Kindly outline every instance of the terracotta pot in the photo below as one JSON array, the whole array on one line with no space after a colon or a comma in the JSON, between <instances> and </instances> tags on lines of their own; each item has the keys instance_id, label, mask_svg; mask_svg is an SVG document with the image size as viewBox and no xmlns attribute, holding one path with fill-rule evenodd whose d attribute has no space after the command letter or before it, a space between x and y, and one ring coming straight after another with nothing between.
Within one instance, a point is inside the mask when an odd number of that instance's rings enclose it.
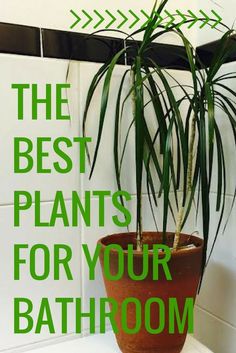
<instances>
[{"instance_id":1,"label":"terracotta pot","mask_svg":"<svg viewBox=\"0 0 236 353\"><path fill-rule=\"evenodd\" d=\"M165 316L168 321L168 305L170 297L177 298L180 314L183 310L186 298L195 298L197 292L200 276L203 244L203 240L194 236L181 234L181 245L194 244L195 248L179 250L173 253L168 265L172 277L172 281L167 281L162 266L160 270L158 282L153 280L152 267L153 254L150 251L149 260L150 264L148 277L141 281L134 281L130 279L127 270L127 248L128 244L135 244L135 233L125 233L106 236L97 242L102 245L102 250L100 253L100 260L102 268L105 285L108 297L115 299L119 306L119 309L115 319L120 332L116 334L117 341L120 348L123 353L180 353L184 345L187 333L187 328L182 334L177 331L173 334L169 334L168 324L160 334L152 334L147 331L143 321L141 328L138 333L132 334L126 334L122 328L120 304L127 298L135 297L142 303L142 316L146 301L151 297L156 297L161 298L165 304ZM122 246L124 253L125 270L121 279L117 281L108 280L104 275L104 253L105 247L110 244L118 244ZM143 236L144 243L151 245L158 243L162 243L162 234L155 232L145 232ZM110 253L110 270L112 274L116 274L118 265L118 253L114 248ZM134 251L134 270L137 275L142 272L142 253ZM129 308L127 315L127 323L128 327L134 327L135 314L133 309ZM155 318L159 317L158 304L152 307L150 322L156 327ZM167 233L167 243L170 247L173 243L174 233Z\"/></svg>"}]
</instances>

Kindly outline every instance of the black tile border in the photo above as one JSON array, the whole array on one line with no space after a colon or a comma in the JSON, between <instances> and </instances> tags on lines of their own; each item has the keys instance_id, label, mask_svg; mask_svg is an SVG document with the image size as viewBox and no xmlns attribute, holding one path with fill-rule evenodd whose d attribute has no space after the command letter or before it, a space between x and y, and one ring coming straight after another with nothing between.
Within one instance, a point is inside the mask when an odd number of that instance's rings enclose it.
<instances>
[{"instance_id":1,"label":"black tile border","mask_svg":"<svg viewBox=\"0 0 236 353\"><path fill-rule=\"evenodd\" d=\"M108 61L111 57L125 46L130 47L127 57L121 57L118 64L130 64L140 42L127 40L125 43L123 39L105 36L93 35L95 36L73 32L48 29L43 29L22 25L6 23L0 23L0 53L16 54L40 57L77 60L102 63ZM154 60L162 67L180 70L189 70L189 67L185 50L183 46L155 43L147 53L147 56ZM196 47L196 51L200 61L199 67L208 67L219 44L219 40ZM236 61L236 36L233 36L229 44L235 46L235 50L226 62L232 62Z\"/></svg>"},{"instance_id":2,"label":"black tile border","mask_svg":"<svg viewBox=\"0 0 236 353\"><path fill-rule=\"evenodd\" d=\"M40 43L40 29L35 27L25 26L21 25L4 23L0 23L0 53L18 54L22 55L37 56L41 56Z\"/></svg>"},{"instance_id":3,"label":"black tile border","mask_svg":"<svg viewBox=\"0 0 236 353\"><path fill-rule=\"evenodd\" d=\"M199 58L201 62L200 66L207 67L209 66L213 58L214 54L218 49L220 45L220 39L216 41L210 42L201 46L197 47L196 51ZM236 60L236 37L234 34L229 40L228 46L233 46L232 49L234 49L228 59L226 59L226 63L235 62Z\"/></svg>"},{"instance_id":4,"label":"black tile border","mask_svg":"<svg viewBox=\"0 0 236 353\"><path fill-rule=\"evenodd\" d=\"M137 40L135 45L133 41L124 41L123 39L96 35L92 36L90 35L73 32L48 29L43 29L21 25L13 24L0 23L0 53L19 54L23 55L40 56L49 58L68 59L102 63L107 61L116 53L127 45L131 46L130 51L127 57L122 56L118 62L120 64L130 64L135 51L135 46L140 44ZM147 54L161 66L172 69L188 70L188 66L186 59L185 49L181 46L165 44L155 44Z\"/></svg>"},{"instance_id":5,"label":"black tile border","mask_svg":"<svg viewBox=\"0 0 236 353\"><path fill-rule=\"evenodd\" d=\"M103 36L92 36L85 34L55 30L46 29L42 29L43 52L43 56L53 58L70 59L84 61L103 63L107 61L115 55L118 52L124 48L124 42L122 39ZM120 58L118 64L125 64L125 60L124 56Z\"/></svg>"},{"instance_id":6,"label":"black tile border","mask_svg":"<svg viewBox=\"0 0 236 353\"><path fill-rule=\"evenodd\" d=\"M156 43L144 54L146 58L149 58L156 63L161 67L172 69L181 70L188 70L190 69L185 48L181 46L169 44L164 44ZM135 41L127 40L126 45L131 48L128 51L127 65L131 65L133 61L133 57L135 56L138 47L141 42L139 41ZM149 66L152 66L151 62Z\"/></svg>"},{"instance_id":7,"label":"black tile border","mask_svg":"<svg viewBox=\"0 0 236 353\"><path fill-rule=\"evenodd\" d=\"M118 62L120 64L131 64L137 47L141 43L138 41L133 41L129 40L125 41L123 39L96 35L93 36L84 34L56 30L42 29L43 47L43 53L44 57L70 59L102 63L107 61L111 58L125 46L130 47L127 57L122 56ZM162 67L185 70L189 69L188 64L184 57L186 58L185 49L181 46L165 44L156 44L148 51L147 55L158 63Z\"/></svg>"}]
</instances>

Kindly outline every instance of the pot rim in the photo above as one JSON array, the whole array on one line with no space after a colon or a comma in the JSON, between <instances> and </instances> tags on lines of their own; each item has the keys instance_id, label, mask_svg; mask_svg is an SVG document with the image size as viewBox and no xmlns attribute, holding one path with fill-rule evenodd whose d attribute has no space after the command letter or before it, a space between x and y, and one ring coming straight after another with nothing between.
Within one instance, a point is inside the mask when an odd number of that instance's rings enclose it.
<instances>
[{"instance_id":1,"label":"pot rim","mask_svg":"<svg viewBox=\"0 0 236 353\"><path fill-rule=\"evenodd\" d=\"M188 256L202 251L204 244L204 239L201 238L193 235L184 233L180 233L180 236L183 236L188 238L194 241L198 244L193 248L183 249L183 248L176 251L171 250L171 257L177 258L181 256ZM107 245L115 244L120 245L120 244L114 242L114 241L109 244L104 244L104 240L106 240L112 237L119 237L119 238L126 235L133 236L137 233L135 232L127 232L123 233L115 233L104 236L100 238L97 242L97 244L101 245L103 250L105 249ZM144 231L143 234L150 234L148 235L157 234L163 234L163 232L151 231ZM139 257L143 256L143 253L139 251L135 250L133 250L133 254L135 257ZM111 254L112 253L117 253L117 249L110 249ZM123 249L124 254L128 254L127 250ZM169 234L173 235L176 233L172 232L166 232ZM149 256L153 256L153 252L149 252ZM160 257L162 257L162 253L160 253ZM163 243L158 243L161 244Z\"/></svg>"}]
</instances>

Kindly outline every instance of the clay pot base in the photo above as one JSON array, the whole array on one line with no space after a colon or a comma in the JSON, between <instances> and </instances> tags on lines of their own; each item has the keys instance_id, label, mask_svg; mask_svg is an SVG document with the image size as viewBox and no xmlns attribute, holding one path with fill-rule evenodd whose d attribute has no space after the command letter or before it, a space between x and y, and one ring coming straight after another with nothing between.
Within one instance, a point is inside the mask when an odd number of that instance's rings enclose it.
<instances>
[{"instance_id":1,"label":"clay pot base","mask_svg":"<svg viewBox=\"0 0 236 353\"><path fill-rule=\"evenodd\" d=\"M143 348L131 347L128 348L121 344L120 343L118 340L117 343L122 353L181 353L185 342L180 345L173 347L164 347L166 348L161 347L151 348Z\"/></svg>"},{"instance_id":2,"label":"clay pot base","mask_svg":"<svg viewBox=\"0 0 236 353\"><path fill-rule=\"evenodd\" d=\"M107 294L107 296L116 300L120 307L125 299L135 296L144 307L147 301L150 297L159 298L163 301L165 308L164 319L165 317L165 328L158 336L154 335L147 331L143 320L141 330L134 336L130 336L129 334L122 331L122 309L116 315L116 322L120 330L116 335L117 341L122 353L180 353L184 345L187 329L181 334L177 331L173 334L169 334L167 326L169 298L172 297L176 298L179 307L184 307L187 298L195 299L201 272L201 264L203 244L203 240L199 238L185 234L181 234L180 246L187 246L194 244L195 246L188 249L183 249L173 252L168 265L172 277L171 281L167 282L166 275L161 267L158 280L153 280L153 254L149 253L148 260L149 271L145 279L141 281L135 281L130 279L126 265L124 267L124 273L122 277L119 281L112 281L106 278L104 270L104 255L106 247L111 244L119 244L123 249L123 257L125 264L128 262L128 244L136 245L136 233L124 233L122 234L114 234L103 238L98 241L101 247L100 260L102 266ZM143 238L144 244L148 244L151 250L154 245L162 242L163 234L156 232L143 232ZM133 253L133 259L134 273L142 273L143 264L142 253L134 250ZM110 252L110 263L111 273L116 274L119 264L119 259L118 252L115 250ZM134 321L134 310L127 310L127 323L128 327L133 327ZM157 306L153 306L151 314L151 321L155 326L156 320L159 316L159 310ZM174 233L166 233L167 240L166 244L170 247L173 245Z\"/></svg>"},{"instance_id":3,"label":"clay pot base","mask_svg":"<svg viewBox=\"0 0 236 353\"><path fill-rule=\"evenodd\" d=\"M139 350L141 351L126 349L122 349L120 348L122 352L123 353L181 353L182 349L182 348L177 347L179 348L170 348L166 350L166 349L164 350L161 348L146 350Z\"/></svg>"}]
</instances>

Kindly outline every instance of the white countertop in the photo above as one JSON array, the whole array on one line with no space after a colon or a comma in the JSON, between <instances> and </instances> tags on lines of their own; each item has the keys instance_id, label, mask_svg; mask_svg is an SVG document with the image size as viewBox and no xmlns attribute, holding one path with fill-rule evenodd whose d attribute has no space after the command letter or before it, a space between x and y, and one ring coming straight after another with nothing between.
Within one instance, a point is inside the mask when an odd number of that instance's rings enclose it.
<instances>
[{"instance_id":1,"label":"white countertop","mask_svg":"<svg viewBox=\"0 0 236 353\"><path fill-rule=\"evenodd\" d=\"M32 350L29 352L36 353L79 353L77 352L86 353L121 353L116 343L114 333L110 332L103 335L95 335L77 339L45 347ZM182 353L214 353L204 346L192 337L188 336L185 346Z\"/></svg>"}]
</instances>

